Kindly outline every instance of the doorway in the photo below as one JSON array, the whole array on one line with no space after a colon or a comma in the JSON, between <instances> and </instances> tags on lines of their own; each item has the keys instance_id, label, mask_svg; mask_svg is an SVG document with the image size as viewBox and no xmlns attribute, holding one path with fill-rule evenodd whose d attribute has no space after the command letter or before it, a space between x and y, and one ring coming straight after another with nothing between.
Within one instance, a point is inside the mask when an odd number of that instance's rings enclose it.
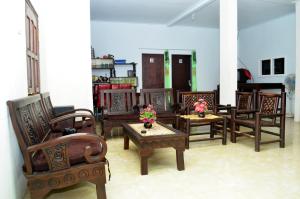
<instances>
[{"instance_id":1,"label":"doorway","mask_svg":"<svg viewBox=\"0 0 300 199\"><path fill-rule=\"evenodd\" d=\"M164 88L164 55L162 54L142 54L142 77L143 87L144 89L155 88Z\"/></svg>"},{"instance_id":2,"label":"doorway","mask_svg":"<svg viewBox=\"0 0 300 199\"><path fill-rule=\"evenodd\" d=\"M174 54L173 56L172 54L172 86L174 93L174 99L177 99L176 94L177 90L182 91L191 91L192 82L191 81L191 55L178 55Z\"/></svg>"}]
</instances>

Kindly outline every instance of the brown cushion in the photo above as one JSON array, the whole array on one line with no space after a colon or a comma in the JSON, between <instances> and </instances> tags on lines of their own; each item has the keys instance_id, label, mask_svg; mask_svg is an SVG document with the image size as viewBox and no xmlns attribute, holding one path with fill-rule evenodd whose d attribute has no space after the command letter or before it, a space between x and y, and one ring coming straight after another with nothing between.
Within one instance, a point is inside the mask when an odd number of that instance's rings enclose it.
<instances>
[{"instance_id":1,"label":"brown cushion","mask_svg":"<svg viewBox=\"0 0 300 199\"><path fill-rule=\"evenodd\" d=\"M69 143L68 150L70 160L70 164L73 165L85 162L84 155L84 151L86 146L91 146L92 148L93 153L91 154L95 155L101 152L99 149L99 143L76 140ZM40 151L37 152L32 159L33 171L37 171L42 172L40 171L45 171L49 170L48 164L45 156L41 149Z\"/></svg>"}]
</instances>

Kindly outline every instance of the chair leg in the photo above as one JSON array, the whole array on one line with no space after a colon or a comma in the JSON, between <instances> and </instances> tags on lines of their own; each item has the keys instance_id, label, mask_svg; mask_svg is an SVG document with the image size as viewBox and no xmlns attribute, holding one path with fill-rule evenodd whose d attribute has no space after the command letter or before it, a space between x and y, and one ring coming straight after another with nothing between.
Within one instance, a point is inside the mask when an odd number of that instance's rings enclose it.
<instances>
[{"instance_id":1,"label":"chair leg","mask_svg":"<svg viewBox=\"0 0 300 199\"><path fill-rule=\"evenodd\" d=\"M260 151L260 147L261 135L261 131L260 118L258 117L256 117L255 133L255 151L258 152Z\"/></svg>"},{"instance_id":2,"label":"chair leg","mask_svg":"<svg viewBox=\"0 0 300 199\"><path fill-rule=\"evenodd\" d=\"M35 190L37 191L30 190L31 199L43 199L49 192L49 190L42 189L44 190Z\"/></svg>"},{"instance_id":3,"label":"chair leg","mask_svg":"<svg viewBox=\"0 0 300 199\"><path fill-rule=\"evenodd\" d=\"M235 133L236 129L236 124L233 120L231 123L231 141L232 143L236 143L236 131Z\"/></svg>"},{"instance_id":4,"label":"chair leg","mask_svg":"<svg viewBox=\"0 0 300 199\"><path fill-rule=\"evenodd\" d=\"M97 180L96 184L97 198L98 199L106 199L106 196L105 183L101 182L101 180Z\"/></svg>"},{"instance_id":5,"label":"chair leg","mask_svg":"<svg viewBox=\"0 0 300 199\"><path fill-rule=\"evenodd\" d=\"M280 118L281 122L280 120L280 148L284 148L285 146L285 123L284 118Z\"/></svg>"}]
</instances>

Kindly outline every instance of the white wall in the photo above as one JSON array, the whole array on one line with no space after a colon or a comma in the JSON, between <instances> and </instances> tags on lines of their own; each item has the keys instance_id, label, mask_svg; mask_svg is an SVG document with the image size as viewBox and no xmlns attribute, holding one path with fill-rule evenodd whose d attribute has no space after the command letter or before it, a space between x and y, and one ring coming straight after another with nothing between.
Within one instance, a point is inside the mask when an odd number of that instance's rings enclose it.
<instances>
[{"instance_id":1,"label":"white wall","mask_svg":"<svg viewBox=\"0 0 300 199\"><path fill-rule=\"evenodd\" d=\"M92 109L92 87L91 76L90 25L90 1L84 0L75 0L77 1L67 0L62 1L58 0L48 0L44 1L36 0L31 0L39 15L40 41L40 54L41 76L41 86L42 92L49 91L54 105L74 105L77 107L83 107Z\"/></svg>"},{"instance_id":2,"label":"white wall","mask_svg":"<svg viewBox=\"0 0 300 199\"><path fill-rule=\"evenodd\" d=\"M285 75L272 76L268 77L263 77L259 75L259 70L260 60L265 59L274 58L285 57L285 72L287 75L295 72L295 36L295 14L290 14L277 19L245 29L240 30L239 35L239 57L242 61L248 68L254 77L255 83L284 83ZM289 100L287 100L287 112L290 112Z\"/></svg>"},{"instance_id":3,"label":"white wall","mask_svg":"<svg viewBox=\"0 0 300 199\"><path fill-rule=\"evenodd\" d=\"M2 28L0 34L0 53L1 57L0 62L0 72L1 76L0 81L0 111L1 109L0 118L0 125L1 129L0 136L0 160L1 164L0 175L0 198L7 199L19 199L23 197L26 187L25 179L22 172L23 161L13 129L11 123L6 102L8 100L19 98L23 97L27 95L27 68L26 63L25 28L25 1L13 0L4 2L6 4L1 4L0 11L0 20Z\"/></svg>"},{"instance_id":4,"label":"white wall","mask_svg":"<svg viewBox=\"0 0 300 199\"><path fill-rule=\"evenodd\" d=\"M296 3L296 78L295 101L298 102L300 101L300 1L298 0ZM300 103L296 103L295 106L295 121L299 122L300 120Z\"/></svg>"},{"instance_id":5,"label":"white wall","mask_svg":"<svg viewBox=\"0 0 300 199\"><path fill-rule=\"evenodd\" d=\"M170 50L170 53L174 52L185 54L195 48L197 55L197 90L211 90L216 89L219 82L219 30L217 29L182 27L167 27L163 25L157 25L109 22L92 21L91 25L92 45L95 49L95 55L100 57L107 54L113 54L116 59L124 58L129 62L137 62L137 75L139 78L139 88L141 88L142 82L141 59L141 54L146 52L159 53L163 53L163 49L183 49L175 51ZM118 75L126 76L126 72L130 67L123 69L116 69ZM102 75L107 74L109 77L109 70ZM159 49L157 50L146 50L148 49Z\"/></svg>"}]
</instances>

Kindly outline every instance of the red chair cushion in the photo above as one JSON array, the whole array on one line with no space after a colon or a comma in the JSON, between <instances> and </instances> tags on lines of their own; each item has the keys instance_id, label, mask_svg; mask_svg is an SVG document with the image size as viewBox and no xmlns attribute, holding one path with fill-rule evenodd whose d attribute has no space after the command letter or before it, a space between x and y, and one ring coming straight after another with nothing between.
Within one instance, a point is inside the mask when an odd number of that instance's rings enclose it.
<instances>
[{"instance_id":1,"label":"red chair cushion","mask_svg":"<svg viewBox=\"0 0 300 199\"><path fill-rule=\"evenodd\" d=\"M131 89L132 85L131 87L131 84L120 84L119 87L121 89Z\"/></svg>"},{"instance_id":2,"label":"red chair cushion","mask_svg":"<svg viewBox=\"0 0 300 199\"><path fill-rule=\"evenodd\" d=\"M119 89L119 84L111 84L111 89Z\"/></svg>"}]
</instances>

